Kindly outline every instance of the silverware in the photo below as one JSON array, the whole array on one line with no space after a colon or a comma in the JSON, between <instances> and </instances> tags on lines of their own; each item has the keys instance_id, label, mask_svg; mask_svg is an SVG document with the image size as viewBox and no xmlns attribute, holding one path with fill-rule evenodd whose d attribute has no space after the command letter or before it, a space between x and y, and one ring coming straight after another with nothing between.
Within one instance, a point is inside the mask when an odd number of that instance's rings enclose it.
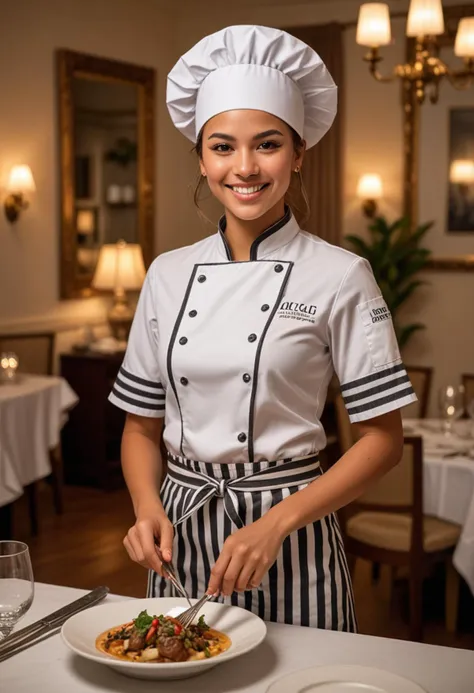
<instances>
[{"instance_id":1,"label":"silverware","mask_svg":"<svg viewBox=\"0 0 474 693\"><path fill-rule=\"evenodd\" d=\"M0 643L0 662L15 654L58 632L58 630L68 618L77 613L96 604L104 599L109 592L108 586L100 586L78 599L9 636Z\"/></svg>"},{"instance_id":2,"label":"silverware","mask_svg":"<svg viewBox=\"0 0 474 693\"><path fill-rule=\"evenodd\" d=\"M58 634L61 630L61 626L60 626L50 631L49 631L41 637L37 637L33 640L28 642L20 642L15 645L9 650L5 652L0 652L0 663L19 653L29 648L34 645L38 644L43 641L54 635Z\"/></svg>"},{"instance_id":3,"label":"silverware","mask_svg":"<svg viewBox=\"0 0 474 693\"><path fill-rule=\"evenodd\" d=\"M185 628L189 627L203 606L207 602L215 596L206 594L199 601L194 604L188 609L177 616L176 619Z\"/></svg>"},{"instance_id":4,"label":"silverware","mask_svg":"<svg viewBox=\"0 0 474 693\"><path fill-rule=\"evenodd\" d=\"M187 600L190 606L192 606L189 595L179 579L178 574L171 562L165 560L162 555L160 548L156 545L157 554L170 581L175 588L178 592L182 596Z\"/></svg>"}]
</instances>

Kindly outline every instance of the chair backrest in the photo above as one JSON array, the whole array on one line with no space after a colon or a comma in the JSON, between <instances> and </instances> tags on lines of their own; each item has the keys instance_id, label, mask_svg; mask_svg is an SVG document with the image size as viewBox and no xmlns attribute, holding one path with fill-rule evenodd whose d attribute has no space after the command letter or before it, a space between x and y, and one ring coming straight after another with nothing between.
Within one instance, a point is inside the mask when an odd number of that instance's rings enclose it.
<instances>
[{"instance_id":1,"label":"chair backrest","mask_svg":"<svg viewBox=\"0 0 474 693\"><path fill-rule=\"evenodd\" d=\"M474 399L474 374L462 374L461 378L462 380L462 384L464 387L464 393L465 401L464 403L466 410L469 405Z\"/></svg>"},{"instance_id":2,"label":"chair backrest","mask_svg":"<svg viewBox=\"0 0 474 693\"><path fill-rule=\"evenodd\" d=\"M421 436L406 436L404 440L403 454L400 462L386 474L377 481L355 501L353 510L358 511L364 510L393 513L409 513L412 517L412 539L411 548L415 551L423 551L423 445Z\"/></svg>"},{"instance_id":3,"label":"chair backrest","mask_svg":"<svg viewBox=\"0 0 474 693\"><path fill-rule=\"evenodd\" d=\"M336 417L339 446L342 454L346 453L356 441L356 437L346 409L342 395L339 392L334 398L334 404Z\"/></svg>"},{"instance_id":4,"label":"chair backrest","mask_svg":"<svg viewBox=\"0 0 474 693\"><path fill-rule=\"evenodd\" d=\"M0 352L15 352L19 359L19 371L25 373L30 373L40 375L51 375L53 372L53 364L55 340L55 332L46 332L44 333L33 333L0 335Z\"/></svg>"},{"instance_id":5,"label":"chair backrest","mask_svg":"<svg viewBox=\"0 0 474 693\"><path fill-rule=\"evenodd\" d=\"M418 399L419 400L403 408L403 416L410 418L426 418L428 410L432 381L433 371L431 367L414 366L406 366L406 370Z\"/></svg>"}]
</instances>

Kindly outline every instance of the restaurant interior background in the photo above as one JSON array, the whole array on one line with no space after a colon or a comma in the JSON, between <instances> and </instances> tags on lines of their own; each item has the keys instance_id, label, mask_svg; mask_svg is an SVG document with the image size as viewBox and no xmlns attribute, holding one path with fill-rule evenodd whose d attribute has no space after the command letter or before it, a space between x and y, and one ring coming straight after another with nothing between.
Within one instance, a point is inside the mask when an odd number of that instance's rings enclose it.
<instances>
[{"instance_id":1,"label":"restaurant interior background","mask_svg":"<svg viewBox=\"0 0 474 693\"><path fill-rule=\"evenodd\" d=\"M356 0L241 0L236 4L205 0L113 0L17 0L2 7L3 31L0 66L0 88L2 94L0 176L1 206L9 193L11 169L19 165L30 167L35 190L25 169L16 172L22 179L28 204L13 223L0 214L0 352L7 348L9 334L55 333L53 373L63 376L79 399L64 430L62 457L53 455L53 469L67 481L54 504L55 483L27 483L8 508L13 534L30 545L37 580L88 588L107 583L115 593L141 595L145 588L144 570L130 563L121 544L133 514L117 468L120 420L106 406L104 401L120 359L105 350L88 359L85 346L90 339L108 338L112 287L107 276L92 289L87 262L97 262L99 246L89 243L101 226L113 230L100 241L111 244L127 235L127 223L138 230L125 240L141 244L146 266L154 255L194 242L213 232L213 227L197 216L192 197L198 167L190 145L173 127L165 106L166 75L179 56L203 36L231 24L252 23L282 27L306 37L332 31L340 43L341 109L330 151L341 156L327 174L335 185L318 188L319 200L329 198L341 206L319 213L320 224L326 220L334 241L342 243L348 234L367 238L370 221L363 209L364 199L356 191L363 175L377 173L383 185L376 212L392 223L409 210L413 224L434 222L420 244L432 251L430 264L419 276L425 282L404 305L398 317L403 324L422 323L402 350L406 364L433 369L426 418L439 418L438 392L449 385L458 385L462 374L474 374L474 172L454 181L453 157L474 162L474 86L457 92L443 79L437 104L425 103L417 111L418 122L408 118L399 78L387 84L374 80L363 58L368 49L356 43L356 27L360 3ZM114 124L117 137L108 142L109 163L118 174L96 200L89 189L76 204L71 186L74 178L90 188L92 174L74 146L69 97L74 97L84 119L75 114L75 126L86 122L90 105L76 78L81 71L119 70L119 61L137 92L107 93L101 106L101 118L116 96L121 124ZM411 637L407 570L386 570L361 559L356 566L355 590L361 631L402 638ZM445 571L437 566L427 572L422 609L425 641L474 648L474 596L464 580L460 580L455 628L445 628ZM406 17L409 1L391 0L393 42L381 49L380 71L386 74L407 58ZM449 231L448 193L471 206L467 227ZM447 18L451 9L474 16L474 5L442 0ZM441 56L460 70L463 64L448 40ZM336 410L327 417L339 445ZM115 63L82 62L79 53ZM70 423L81 405L81 417L72 436ZM416 123L420 128L411 140L406 125ZM18 351L20 372L30 357ZM208 215L215 221L219 212L208 204ZM108 221L101 217L102 207L112 215ZM136 299L136 276L129 284ZM139 151L130 148L135 132Z\"/></svg>"}]
</instances>

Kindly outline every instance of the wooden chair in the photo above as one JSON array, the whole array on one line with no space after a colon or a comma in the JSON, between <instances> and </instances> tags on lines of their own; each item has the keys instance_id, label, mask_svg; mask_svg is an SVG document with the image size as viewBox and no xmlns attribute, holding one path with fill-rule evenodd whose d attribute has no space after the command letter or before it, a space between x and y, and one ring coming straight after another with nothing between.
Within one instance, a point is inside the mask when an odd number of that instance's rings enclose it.
<instances>
[{"instance_id":1,"label":"wooden chair","mask_svg":"<svg viewBox=\"0 0 474 693\"><path fill-rule=\"evenodd\" d=\"M19 368L21 372L42 375L52 375L55 344L55 332L39 332L37 333L12 334L0 335L0 352L7 351L15 352L19 358ZM50 459L52 471L51 476L54 504L57 514L63 514L63 465L60 445L55 449L50 451ZM39 502L38 498L39 490L39 482L34 482L26 487L25 491L27 496L32 534L37 535L39 530L38 511Z\"/></svg>"},{"instance_id":2,"label":"wooden chair","mask_svg":"<svg viewBox=\"0 0 474 693\"><path fill-rule=\"evenodd\" d=\"M456 626L459 590L459 577L452 564L452 553L462 531L459 526L423 514L423 456L422 439L418 437L405 437L403 458L401 462L376 483L349 507L350 516L346 516L344 523L345 547L349 556L390 566L394 569L405 566L409 574L410 612L410 638L416 641L422 641L422 590L423 580L432 564L445 561L447 573L445 602L446 606L446 626L448 631L453 632Z\"/></svg>"},{"instance_id":3,"label":"wooden chair","mask_svg":"<svg viewBox=\"0 0 474 693\"><path fill-rule=\"evenodd\" d=\"M433 374L433 368L429 367L415 366L406 366L406 370L418 399L419 400L403 408L403 413L404 417L413 418L426 418L428 410Z\"/></svg>"}]
</instances>

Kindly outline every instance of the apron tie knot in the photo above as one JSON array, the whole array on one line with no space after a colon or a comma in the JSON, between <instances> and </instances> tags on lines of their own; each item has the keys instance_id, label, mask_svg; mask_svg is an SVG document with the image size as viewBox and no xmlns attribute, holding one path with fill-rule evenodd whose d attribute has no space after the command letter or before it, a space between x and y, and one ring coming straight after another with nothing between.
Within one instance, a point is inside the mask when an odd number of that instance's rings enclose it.
<instances>
[{"instance_id":1,"label":"apron tie knot","mask_svg":"<svg viewBox=\"0 0 474 693\"><path fill-rule=\"evenodd\" d=\"M213 497L223 500L225 513L237 528L244 527L244 522L240 516L239 503L239 495L247 493L256 494L304 485L312 482L321 474L320 465L317 455L312 455L302 458L297 458L271 463L266 468L245 473L234 478L215 478L219 473L215 471L213 476L196 470L191 462L188 467L185 461L175 457L168 453L168 471L167 478L169 482L186 489L185 501L181 509L180 516L175 519L174 524L180 524L204 505Z\"/></svg>"}]
</instances>

